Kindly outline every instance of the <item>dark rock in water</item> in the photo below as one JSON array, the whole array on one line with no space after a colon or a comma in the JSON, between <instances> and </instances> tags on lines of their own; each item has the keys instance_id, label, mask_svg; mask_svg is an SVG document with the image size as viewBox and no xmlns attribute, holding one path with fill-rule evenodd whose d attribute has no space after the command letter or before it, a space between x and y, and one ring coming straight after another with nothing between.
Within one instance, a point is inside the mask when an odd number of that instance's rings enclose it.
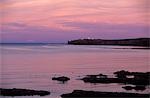
<instances>
[{"instance_id":1,"label":"dark rock in water","mask_svg":"<svg viewBox=\"0 0 150 98\"><path fill-rule=\"evenodd\" d=\"M0 88L0 95L3 96L35 96L33 95L45 96L50 94L51 93L47 91L37 90L23 89L18 89L14 88L12 89L8 89Z\"/></svg>"},{"instance_id":2,"label":"dark rock in water","mask_svg":"<svg viewBox=\"0 0 150 98\"><path fill-rule=\"evenodd\" d=\"M117 75L115 76L119 78L123 76L127 77L128 76L134 76L135 79L139 79L137 78L142 79L140 78L145 79L146 79L150 78L150 72L131 72L123 70L115 72L114 73L115 75Z\"/></svg>"},{"instance_id":3,"label":"dark rock in water","mask_svg":"<svg viewBox=\"0 0 150 98\"><path fill-rule=\"evenodd\" d=\"M150 72L144 72L146 73L142 72L130 72L122 70L123 71L118 71L114 73L118 78L126 80L125 84L126 83L128 84L141 85L149 85L150 81L149 83L150 76ZM129 76L133 76L133 78L128 78Z\"/></svg>"},{"instance_id":4,"label":"dark rock in water","mask_svg":"<svg viewBox=\"0 0 150 98\"><path fill-rule=\"evenodd\" d=\"M70 78L63 76L61 77L53 77L52 80L62 81L63 82L71 80L70 79Z\"/></svg>"},{"instance_id":5,"label":"dark rock in water","mask_svg":"<svg viewBox=\"0 0 150 98\"><path fill-rule=\"evenodd\" d=\"M86 83L124 83L124 80L116 78L95 78L91 77L93 78L89 77L85 77L80 80L82 80Z\"/></svg>"},{"instance_id":6,"label":"dark rock in water","mask_svg":"<svg viewBox=\"0 0 150 98\"><path fill-rule=\"evenodd\" d=\"M121 87L127 90L131 90L135 87L129 86L124 86L126 87Z\"/></svg>"},{"instance_id":7,"label":"dark rock in water","mask_svg":"<svg viewBox=\"0 0 150 98\"><path fill-rule=\"evenodd\" d=\"M85 75L87 76L81 79L79 79L85 81L83 82L96 83L112 83L113 82L116 83L116 81L114 82L114 78L108 78L107 75L100 74L96 75Z\"/></svg>"},{"instance_id":8,"label":"dark rock in water","mask_svg":"<svg viewBox=\"0 0 150 98\"><path fill-rule=\"evenodd\" d=\"M131 74L130 73L130 72L122 70L120 71L115 72L113 73L117 76L115 77L122 78L127 78L127 75Z\"/></svg>"},{"instance_id":9,"label":"dark rock in water","mask_svg":"<svg viewBox=\"0 0 150 98\"><path fill-rule=\"evenodd\" d=\"M99 74L97 75L87 75L88 78L107 78L107 75Z\"/></svg>"},{"instance_id":10,"label":"dark rock in water","mask_svg":"<svg viewBox=\"0 0 150 98\"><path fill-rule=\"evenodd\" d=\"M141 85L145 85L143 86L149 85L150 81L149 83L150 72L143 73L141 72L130 72L122 70L123 71L119 71L114 73L116 76L116 78L109 78L105 75L99 74L101 75L88 75L85 77L80 80L82 80L87 83L122 83L126 84ZM130 79L129 77L130 75Z\"/></svg>"},{"instance_id":11,"label":"dark rock in water","mask_svg":"<svg viewBox=\"0 0 150 98\"><path fill-rule=\"evenodd\" d=\"M147 88L144 86L135 86L134 89L137 90L145 90Z\"/></svg>"},{"instance_id":12,"label":"dark rock in water","mask_svg":"<svg viewBox=\"0 0 150 98\"><path fill-rule=\"evenodd\" d=\"M66 94L61 95L62 98L149 98L149 94L145 94L131 93L116 92L103 92L89 91L78 90L74 90L72 93Z\"/></svg>"},{"instance_id":13,"label":"dark rock in water","mask_svg":"<svg viewBox=\"0 0 150 98\"><path fill-rule=\"evenodd\" d=\"M121 87L127 90L132 90L133 89L138 91L139 90L143 91L144 90L147 88L144 86L139 86L141 85L137 86L129 86Z\"/></svg>"}]
</instances>

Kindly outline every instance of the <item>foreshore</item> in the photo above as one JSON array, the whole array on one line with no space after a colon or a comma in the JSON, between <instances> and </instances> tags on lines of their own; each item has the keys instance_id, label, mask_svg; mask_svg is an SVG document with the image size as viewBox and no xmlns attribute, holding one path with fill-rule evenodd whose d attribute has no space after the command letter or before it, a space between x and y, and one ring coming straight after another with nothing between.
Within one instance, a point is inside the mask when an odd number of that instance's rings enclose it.
<instances>
[{"instance_id":1,"label":"foreshore","mask_svg":"<svg viewBox=\"0 0 150 98\"><path fill-rule=\"evenodd\" d=\"M104 92L90 91L79 90L75 90L71 93L61 95L62 98L149 98L149 94L144 94L130 93L116 92Z\"/></svg>"},{"instance_id":2,"label":"foreshore","mask_svg":"<svg viewBox=\"0 0 150 98\"><path fill-rule=\"evenodd\" d=\"M86 83L101 83L105 84L112 83L122 83L122 88L126 90L130 90L135 89L133 90L143 91L145 90L148 85L149 87L149 82L150 72L128 72L130 71L120 70L122 71L118 71L114 72L114 78L110 78L106 75L102 74L94 75L87 75L84 77L78 80L79 81L83 81ZM111 92L93 91L79 90L75 90L71 93L63 94L60 96L63 98L149 98L149 94L147 92L146 94L136 93L118 92ZM50 93L49 91L39 90L21 89L16 88L10 89L0 88L0 96L36 96L43 96L50 95ZM61 81L64 83L70 80L70 78L65 76L60 76L62 77L52 77L52 80L55 81ZM133 85L135 86L126 86L129 84Z\"/></svg>"},{"instance_id":3,"label":"foreshore","mask_svg":"<svg viewBox=\"0 0 150 98\"><path fill-rule=\"evenodd\" d=\"M43 96L50 95L50 92L48 91L38 90L24 89L13 88L11 89L0 88L0 95L3 96L35 96L33 95Z\"/></svg>"},{"instance_id":4,"label":"foreshore","mask_svg":"<svg viewBox=\"0 0 150 98\"><path fill-rule=\"evenodd\" d=\"M146 86L148 86L150 82L149 83L150 72L131 72L123 70L115 72L114 73L115 77L114 78L110 78L106 75L101 74L95 75L88 75L81 79L82 80L86 83L101 83L105 84L110 83L121 83L125 85L130 84L135 86L125 86L121 87L124 88L126 90L130 90L134 89L135 90L142 91L146 89ZM72 93L64 94L61 95L62 98L149 98L150 95L148 94L131 93L119 92L109 92L93 91L78 90L74 90Z\"/></svg>"}]
</instances>

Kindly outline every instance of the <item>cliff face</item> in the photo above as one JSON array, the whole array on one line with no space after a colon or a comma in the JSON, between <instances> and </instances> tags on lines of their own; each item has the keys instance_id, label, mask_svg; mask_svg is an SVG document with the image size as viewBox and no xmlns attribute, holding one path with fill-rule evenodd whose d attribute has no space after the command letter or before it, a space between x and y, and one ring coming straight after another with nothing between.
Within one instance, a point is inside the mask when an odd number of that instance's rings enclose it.
<instances>
[{"instance_id":1,"label":"cliff face","mask_svg":"<svg viewBox=\"0 0 150 98\"><path fill-rule=\"evenodd\" d=\"M110 40L96 39L80 39L76 40L68 41L68 44L79 45L118 45L133 46L144 46L149 47L150 45L150 38L139 38L135 39L126 39L114 40Z\"/></svg>"}]
</instances>

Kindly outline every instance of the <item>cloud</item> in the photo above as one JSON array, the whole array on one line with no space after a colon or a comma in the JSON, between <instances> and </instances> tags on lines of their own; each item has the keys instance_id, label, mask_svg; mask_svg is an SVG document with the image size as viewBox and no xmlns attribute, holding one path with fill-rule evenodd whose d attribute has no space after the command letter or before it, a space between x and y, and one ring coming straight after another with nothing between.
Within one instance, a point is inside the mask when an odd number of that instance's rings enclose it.
<instances>
[{"instance_id":1,"label":"cloud","mask_svg":"<svg viewBox=\"0 0 150 98\"><path fill-rule=\"evenodd\" d=\"M27 25L26 24L18 23L10 23L6 24L1 24L6 26L10 27L8 26L15 27L19 27L17 28L22 27L26 27Z\"/></svg>"},{"instance_id":2,"label":"cloud","mask_svg":"<svg viewBox=\"0 0 150 98\"><path fill-rule=\"evenodd\" d=\"M5 42L12 42L10 41L17 42L27 42L30 40L37 42L65 42L68 40L82 38L89 38L87 37L96 38L102 38L107 39L122 38L141 37L148 37L148 26L138 25L134 25L128 24L130 25L124 24L115 24L97 23L93 23L69 22L64 22L63 25L69 26L80 29L80 31L74 30L67 30L50 28L39 26L40 27L35 26L31 26L23 24L17 23L10 23L6 26L1 35L2 35L2 41ZM18 29L13 29L16 28ZM7 27L8 26L10 27Z\"/></svg>"},{"instance_id":3,"label":"cloud","mask_svg":"<svg viewBox=\"0 0 150 98\"><path fill-rule=\"evenodd\" d=\"M63 25L77 28L83 31L88 32L103 32L103 33L107 32L111 32L115 34L116 33L132 33L130 34L136 33L140 33L147 34L148 32L149 25L148 27L148 25L136 24L117 24L101 23L92 23L86 22L88 23L84 22L62 22Z\"/></svg>"},{"instance_id":4,"label":"cloud","mask_svg":"<svg viewBox=\"0 0 150 98\"><path fill-rule=\"evenodd\" d=\"M148 14L147 9L149 8L148 4L149 4L148 0L116 0L112 2L112 0L55 0L0 0L0 13L2 13L2 26L3 40L15 40L19 41L28 40L45 41L59 40L64 41L70 39L81 38L79 37L85 38L89 36L96 38L112 38L141 37L148 36L147 26L148 24Z\"/></svg>"}]
</instances>

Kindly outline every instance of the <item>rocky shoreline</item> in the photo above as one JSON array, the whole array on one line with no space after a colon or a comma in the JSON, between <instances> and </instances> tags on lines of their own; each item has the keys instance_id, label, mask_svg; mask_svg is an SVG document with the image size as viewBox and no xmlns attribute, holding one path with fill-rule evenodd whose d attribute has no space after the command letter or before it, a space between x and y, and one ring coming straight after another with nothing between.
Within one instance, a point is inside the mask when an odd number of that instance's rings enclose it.
<instances>
[{"instance_id":1,"label":"rocky shoreline","mask_svg":"<svg viewBox=\"0 0 150 98\"><path fill-rule=\"evenodd\" d=\"M61 95L62 98L149 98L149 94L145 94L131 93L116 92L104 92L90 91L78 90L74 90L72 93L64 94Z\"/></svg>"},{"instance_id":2,"label":"rocky shoreline","mask_svg":"<svg viewBox=\"0 0 150 98\"><path fill-rule=\"evenodd\" d=\"M138 85L142 85L144 86L149 85L150 81L149 83L150 72L144 72L146 73L142 72L130 72L122 70L120 71L114 72L115 77L111 78L108 78L107 75L100 74L98 75L88 75L81 79L82 80L86 83L120 83L127 84Z\"/></svg>"},{"instance_id":3,"label":"rocky shoreline","mask_svg":"<svg viewBox=\"0 0 150 98\"><path fill-rule=\"evenodd\" d=\"M123 89L128 90L134 90L132 89L139 91L144 91L150 83L149 79L150 77L150 72L131 72L123 70L115 72L114 73L114 77L111 78L107 75L102 74L94 75L87 75L79 80L79 81L83 81L86 83L101 83L105 84L110 83L121 83ZM62 98L117 98L115 97L122 98L149 98L149 94L130 93L120 92L109 92L93 91L75 90L72 93L64 94L61 95ZM36 95L39 96L43 96L50 95L50 92L48 91L39 90L21 89L16 88L10 89L0 88L0 96L32 96ZM70 78L65 76L60 76L62 77L52 77L52 80L61 81L59 82L64 82L64 83L70 80ZM133 86L131 86L127 85L129 84Z\"/></svg>"},{"instance_id":4,"label":"rocky shoreline","mask_svg":"<svg viewBox=\"0 0 150 98\"><path fill-rule=\"evenodd\" d=\"M50 92L41 90L37 90L23 89L16 89L18 88L8 89L0 88L0 95L3 96L35 96L33 95L43 96L50 95Z\"/></svg>"},{"instance_id":5,"label":"rocky shoreline","mask_svg":"<svg viewBox=\"0 0 150 98\"><path fill-rule=\"evenodd\" d=\"M115 77L114 78L110 78L106 75L102 74L94 75L87 75L83 78L79 80L83 80L86 83L105 83L103 84L112 83L122 83L124 85L130 84L132 85L136 85L134 86L123 86L122 88L126 89L127 90L131 90L133 89L139 91L139 90L142 91L146 89L146 86L148 86L150 82L149 80L150 74L150 72L131 72L122 70L120 71L114 72ZM62 98L149 98L150 96L149 94L130 93L120 92L109 92L93 91L76 90L75 89L72 93L64 94L61 95Z\"/></svg>"}]
</instances>

